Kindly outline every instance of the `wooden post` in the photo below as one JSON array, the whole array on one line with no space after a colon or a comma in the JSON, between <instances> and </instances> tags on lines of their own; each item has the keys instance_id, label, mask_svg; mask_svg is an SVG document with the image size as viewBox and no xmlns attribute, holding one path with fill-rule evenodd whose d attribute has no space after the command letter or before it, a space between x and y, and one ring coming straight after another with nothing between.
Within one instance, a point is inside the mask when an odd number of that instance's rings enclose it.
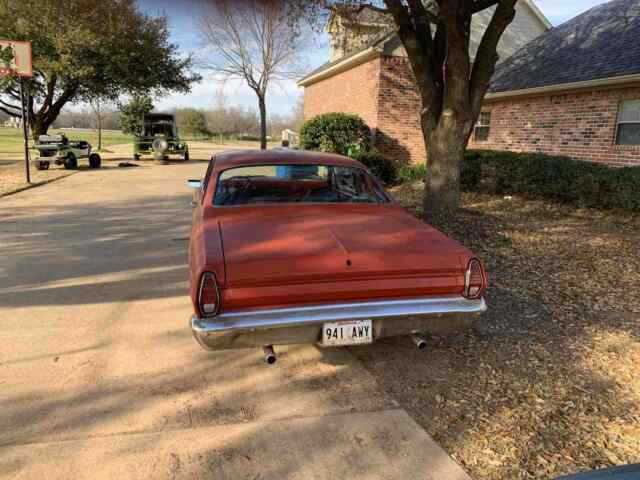
<instances>
[{"instance_id":1,"label":"wooden post","mask_svg":"<svg viewBox=\"0 0 640 480\"><path fill-rule=\"evenodd\" d=\"M25 173L26 181L29 185L30 181L29 151L28 144L28 119L27 110L28 106L27 103L28 101L24 91L24 80L21 76L20 81L21 112L22 116L22 125L24 141L24 151Z\"/></svg>"}]
</instances>

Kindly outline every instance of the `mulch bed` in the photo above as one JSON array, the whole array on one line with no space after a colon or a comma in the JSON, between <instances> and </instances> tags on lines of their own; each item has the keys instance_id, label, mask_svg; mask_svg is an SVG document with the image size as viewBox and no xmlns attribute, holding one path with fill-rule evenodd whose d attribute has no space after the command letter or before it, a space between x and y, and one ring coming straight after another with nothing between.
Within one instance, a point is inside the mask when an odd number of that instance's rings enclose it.
<instances>
[{"instance_id":1,"label":"mulch bed","mask_svg":"<svg viewBox=\"0 0 640 480\"><path fill-rule=\"evenodd\" d=\"M459 215L437 227L477 253L487 266L491 283L487 295L489 310L471 332L447 338L434 338L426 352L417 350L409 338L386 339L366 348L351 348L352 352L362 360L381 385L476 479L535 479L640 461L640 217L631 214L583 209L550 202L483 195L463 194ZM393 193L406 208L419 217L421 213L422 185L418 183L397 188Z\"/></svg>"}]
</instances>

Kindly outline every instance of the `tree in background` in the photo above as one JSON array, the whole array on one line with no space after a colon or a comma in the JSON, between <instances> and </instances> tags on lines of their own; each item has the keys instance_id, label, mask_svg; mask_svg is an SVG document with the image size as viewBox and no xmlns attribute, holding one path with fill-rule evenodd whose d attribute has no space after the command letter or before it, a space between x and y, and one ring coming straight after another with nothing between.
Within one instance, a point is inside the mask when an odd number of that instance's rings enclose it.
<instances>
[{"instance_id":1,"label":"tree in background","mask_svg":"<svg viewBox=\"0 0 640 480\"><path fill-rule=\"evenodd\" d=\"M79 110L63 109L51 127L56 129L65 128L73 128L92 129L97 130L97 121L95 113L91 107L87 107ZM100 107L101 113L101 123L103 132L106 130L120 130L120 112L115 108L113 104L101 103Z\"/></svg>"},{"instance_id":2,"label":"tree in background","mask_svg":"<svg viewBox=\"0 0 640 480\"><path fill-rule=\"evenodd\" d=\"M28 107L29 120L34 138L46 132L68 102L85 101L95 95L113 100L122 94L147 93L162 94L171 91L188 92L192 82L199 80L199 76L190 72L192 58L180 56L176 45L170 44L166 18L150 18L139 11L134 0L69 0L62 2L55 0L0 0L0 38L32 41L34 77L25 81L31 97ZM0 78L0 110L14 117L20 115L18 83L13 77Z\"/></svg>"},{"instance_id":3,"label":"tree in background","mask_svg":"<svg viewBox=\"0 0 640 480\"><path fill-rule=\"evenodd\" d=\"M304 95L300 95L297 99L290 116L290 121L291 125L290 128L296 132L300 132L301 128L304 123Z\"/></svg>"},{"instance_id":4,"label":"tree in background","mask_svg":"<svg viewBox=\"0 0 640 480\"><path fill-rule=\"evenodd\" d=\"M92 96L88 101L90 108L93 114L93 121L92 123L98 134L97 143L97 149L99 152L102 148L102 134L103 124L105 116L104 103L104 99L98 96Z\"/></svg>"},{"instance_id":5,"label":"tree in background","mask_svg":"<svg viewBox=\"0 0 640 480\"><path fill-rule=\"evenodd\" d=\"M211 70L225 79L242 79L257 95L260 120L260 141L262 149L266 148L267 126L267 115L266 98L268 89L272 82L300 77L299 58L304 45L301 25L296 17L289 15L288 0L203 0L203 12L199 24L201 37L211 49L211 59L209 65Z\"/></svg>"},{"instance_id":6,"label":"tree in background","mask_svg":"<svg viewBox=\"0 0 640 480\"><path fill-rule=\"evenodd\" d=\"M209 129L205 113L201 110L193 108L184 108L176 111L176 119L179 130L183 133L186 133L195 137L211 137L211 132Z\"/></svg>"},{"instance_id":7,"label":"tree in background","mask_svg":"<svg viewBox=\"0 0 640 480\"><path fill-rule=\"evenodd\" d=\"M422 105L420 120L428 157L424 203L424 219L449 215L458 207L460 186L460 166L466 146L480 112L483 100L499 57L497 53L498 42L515 15L516 0L383 0L393 20L395 28L408 56ZM306 16L320 24L327 7L340 8L366 4L379 6L377 1L341 0L291 0L289 14L295 18ZM473 15L488 8L494 8L491 19L483 35L473 61L470 56L470 30Z\"/></svg>"},{"instance_id":8,"label":"tree in background","mask_svg":"<svg viewBox=\"0 0 640 480\"><path fill-rule=\"evenodd\" d=\"M142 134L144 126L144 115L152 111L153 109L153 104L152 100L149 96L141 95L135 95L128 103L121 106L120 109L120 118L121 128L123 133L138 136Z\"/></svg>"}]
</instances>

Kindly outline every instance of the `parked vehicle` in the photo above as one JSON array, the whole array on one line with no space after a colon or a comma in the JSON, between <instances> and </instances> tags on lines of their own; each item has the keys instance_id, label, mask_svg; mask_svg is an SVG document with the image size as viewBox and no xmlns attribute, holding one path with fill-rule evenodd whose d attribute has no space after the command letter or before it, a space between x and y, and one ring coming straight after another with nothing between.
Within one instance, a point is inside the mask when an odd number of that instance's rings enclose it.
<instances>
[{"instance_id":1,"label":"parked vehicle","mask_svg":"<svg viewBox=\"0 0 640 480\"><path fill-rule=\"evenodd\" d=\"M187 143L181 140L178 134L174 115L163 113L147 113L144 118L143 134L134 138L134 159L138 160L143 155L153 155L154 160L163 161L167 161L171 155L176 155L183 160L189 160L189 153Z\"/></svg>"},{"instance_id":2,"label":"parked vehicle","mask_svg":"<svg viewBox=\"0 0 640 480\"><path fill-rule=\"evenodd\" d=\"M90 168L99 168L101 165L101 157L96 153L92 153L92 145L83 140L75 141L71 141L62 133L57 135L40 135L37 142L34 144L34 148L38 150L39 156L32 159L35 165L38 170L47 170L52 162L58 165L64 165L65 169L76 169L78 166L78 160L84 158L88 159Z\"/></svg>"},{"instance_id":3,"label":"parked vehicle","mask_svg":"<svg viewBox=\"0 0 640 480\"><path fill-rule=\"evenodd\" d=\"M422 333L444 334L469 327L474 318L487 309L483 294L488 282L482 262L471 252L435 229L410 215L386 193L380 184L361 163L343 156L280 149L276 150L228 152L216 155L211 161L203 181L189 180L194 189L193 222L189 248L190 290L194 311L190 326L200 346L210 350L264 347L267 362L276 361L272 345L308 343L330 346L366 344L384 337L410 335L421 349L426 345Z\"/></svg>"}]
</instances>

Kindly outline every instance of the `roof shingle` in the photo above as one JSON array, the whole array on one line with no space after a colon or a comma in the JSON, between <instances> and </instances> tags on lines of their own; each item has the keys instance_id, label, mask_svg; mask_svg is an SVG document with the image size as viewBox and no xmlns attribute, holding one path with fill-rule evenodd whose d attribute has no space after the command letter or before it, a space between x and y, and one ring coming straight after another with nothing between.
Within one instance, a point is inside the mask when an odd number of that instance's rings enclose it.
<instances>
[{"instance_id":1,"label":"roof shingle","mask_svg":"<svg viewBox=\"0 0 640 480\"><path fill-rule=\"evenodd\" d=\"M640 73L640 0L614 0L593 8L569 21L542 34L497 66L490 89L491 92L502 92L614 77Z\"/></svg>"}]
</instances>

